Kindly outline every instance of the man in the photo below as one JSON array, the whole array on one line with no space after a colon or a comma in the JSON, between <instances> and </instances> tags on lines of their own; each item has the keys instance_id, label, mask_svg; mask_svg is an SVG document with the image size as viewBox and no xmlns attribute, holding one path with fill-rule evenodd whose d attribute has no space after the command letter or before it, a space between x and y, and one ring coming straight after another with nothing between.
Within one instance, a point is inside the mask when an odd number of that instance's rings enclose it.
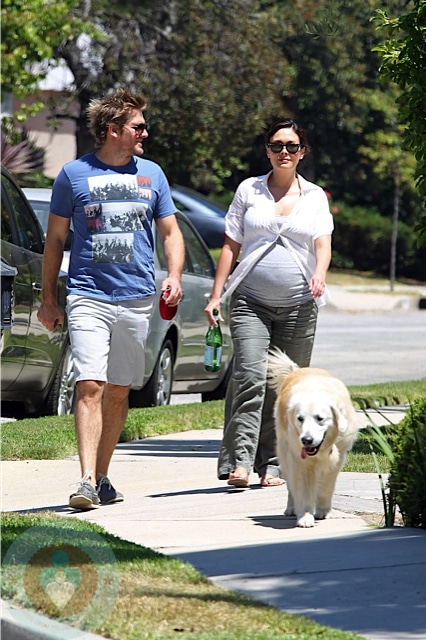
<instances>
[{"instance_id":1,"label":"man","mask_svg":"<svg viewBox=\"0 0 426 640\"><path fill-rule=\"evenodd\" d=\"M91 102L88 109L88 123L95 140L97 150L64 166L54 183L43 264L43 300L37 316L47 329L51 330L64 319L56 299L57 281L66 237L72 220L74 231L68 278L67 312L76 379L77 395L75 410L75 424L82 478L68 505L76 509L93 509L101 504L123 501L123 495L114 488L108 478L108 467L128 412L128 396L131 386L142 386L144 374L144 350L155 298L154 247L152 224L154 219L163 243L168 273L160 288L168 292L167 305L176 306L182 297L180 282L184 259L184 242L175 217L175 209L164 173L157 164L143 158L143 141L149 136L142 111L146 105L145 98L122 89L113 94Z\"/></svg>"}]
</instances>

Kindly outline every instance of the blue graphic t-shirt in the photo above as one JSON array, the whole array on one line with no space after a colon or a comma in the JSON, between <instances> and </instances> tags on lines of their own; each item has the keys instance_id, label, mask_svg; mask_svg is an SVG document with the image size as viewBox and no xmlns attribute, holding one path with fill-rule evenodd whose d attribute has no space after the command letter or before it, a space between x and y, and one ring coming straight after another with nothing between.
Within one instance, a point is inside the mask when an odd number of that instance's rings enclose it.
<instances>
[{"instance_id":1,"label":"blue graphic t-shirt","mask_svg":"<svg viewBox=\"0 0 426 640\"><path fill-rule=\"evenodd\" d=\"M92 152L64 166L54 183L50 211L56 215L73 219L74 233L68 279L68 289L70 293L111 301L145 298L155 293L153 220L174 214L176 209L170 194L168 182L161 168L154 162L134 156L126 166L112 167L101 162Z\"/></svg>"}]
</instances>

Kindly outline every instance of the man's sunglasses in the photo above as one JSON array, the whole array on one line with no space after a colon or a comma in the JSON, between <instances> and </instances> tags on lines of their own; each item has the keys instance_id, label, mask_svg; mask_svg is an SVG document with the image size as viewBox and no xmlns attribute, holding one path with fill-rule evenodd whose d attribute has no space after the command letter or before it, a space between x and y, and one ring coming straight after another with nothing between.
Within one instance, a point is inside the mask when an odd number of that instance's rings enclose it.
<instances>
[{"instance_id":1,"label":"man's sunglasses","mask_svg":"<svg viewBox=\"0 0 426 640\"><path fill-rule=\"evenodd\" d=\"M289 143L285 144L280 142L268 142L267 147L274 153L280 153L284 148L290 154L295 154L301 149L301 145L297 143Z\"/></svg>"},{"instance_id":2,"label":"man's sunglasses","mask_svg":"<svg viewBox=\"0 0 426 640\"><path fill-rule=\"evenodd\" d=\"M124 125L134 130L135 132L140 133L145 132L143 131L147 130L148 126L146 123L141 123L137 125Z\"/></svg>"}]
</instances>

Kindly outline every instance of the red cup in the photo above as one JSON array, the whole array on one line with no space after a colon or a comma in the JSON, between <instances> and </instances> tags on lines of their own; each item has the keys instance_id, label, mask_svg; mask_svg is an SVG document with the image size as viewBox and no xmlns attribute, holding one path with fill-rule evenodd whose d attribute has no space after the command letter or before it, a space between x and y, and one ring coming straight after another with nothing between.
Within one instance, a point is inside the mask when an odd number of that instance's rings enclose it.
<instances>
[{"instance_id":1,"label":"red cup","mask_svg":"<svg viewBox=\"0 0 426 640\"><path fill-rule=\"evenodd\" d=\"M169 288L161 293L159 301L159 312L162 319L166 320L170 320L174 318L176 314L178 309L178 305L170 306L172 305L167 305L166 301L170 293Z\"/></svg>"}]
</instances>

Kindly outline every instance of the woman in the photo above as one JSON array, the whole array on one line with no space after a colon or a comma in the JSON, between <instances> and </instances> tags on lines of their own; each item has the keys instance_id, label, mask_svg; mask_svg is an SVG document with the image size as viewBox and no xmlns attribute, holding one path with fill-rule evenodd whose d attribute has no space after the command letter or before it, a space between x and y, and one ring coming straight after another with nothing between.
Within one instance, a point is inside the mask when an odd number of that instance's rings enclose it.
<instances>
[{"instance_id":1,"label":"woman","mask_svg":"<svg viewBox=\"0 0 426 640\"><path fill-rule=\"evenodd\" d=\"M325 281L331 258L331 238L333 223L325 193L320 187L306 180L296 172L298 165L308 151L306 134L294 121L287 119L272 125L266 136L266 153L272 168L267 175L246 179L238 187L226 217L226 236L219 260L211 297L205 311L210 324L215 324L212 310L220 310L221 294L231 272L226 292L221 299L231 296L230 321L234 350L234 374L228 388L225 406L225 426L218 464L218 477L237 487L248 487L251 470L259 474L261 487L282 484L275 448L276 443L273 414L275 395L267 383L267 358L270 347L280 348L301 367L309 366L315 335L318 307L323 305L327 296ZM241 250L241 259L236 269L232 270Z\"/></svg>"}]
</instances>

